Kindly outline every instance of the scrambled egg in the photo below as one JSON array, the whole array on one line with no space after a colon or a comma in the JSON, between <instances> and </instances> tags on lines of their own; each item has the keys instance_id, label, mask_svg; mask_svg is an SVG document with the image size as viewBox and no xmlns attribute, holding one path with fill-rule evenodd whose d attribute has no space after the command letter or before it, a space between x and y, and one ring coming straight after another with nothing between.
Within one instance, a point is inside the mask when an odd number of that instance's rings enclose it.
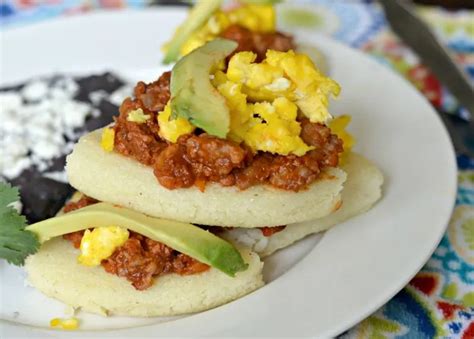
<instances>
[{"instance_id":1,"label":"scrambled egg","mask_svg":"<svg viewBox=\"0 0 474 339\"><path fill-rule=\"evenodd\" d=\"M68 319L55 318L50 321L50 327L55 328L59 328L65 330L74 330L78 329L79 325L79 323L78 319L73 317Z\"/></svg>"},{"instance_id":2,"label":"scrambled egg","mask_svg":"<svg viewBox=\"0 0 474 339\"><path fill-rule=\"evenodd\" d=\"M170 102L168 102L163 111L159 112L157 119L160 127L159 133L161 137L171 142L175 143L181 135L188 134L194 131L195 127L184 118L178 117L175 119L170 119L171 115L171 111Z\"/></svg>"},{"instance_id":3,"label":"scrambled egg","mask_svg":"<svg viewBox=\"0 0 474 339\"><path fill-rule=\"evenodd\" d=\"M207 42L213 40L230 26L236 24L255 32L275 32L276 18L275 11L272 5L267 5L247 4L226 12L220 10L216 11L213 15L203 27L194 33L182 47L180 52L183 56L189 53L195 49L203 45Z\"/></svg>"},{"instance_id":4,"label":"scrambled egg","mask_svg":"<svg viewBox=\"0 0 474 339\"><path fill-rule=\"evenodd\" d=\"M102 132L101 145L101 146L105 151L109 152L113 151L114 146L115 134L115 130L111 128L104 128Z\"/></svg>"},{"instance_id":5,"label":"scrambled egg","mask_svg":"<svg viewBox=\"0 0 474 339\"><path fill-rule=\"evenodd\" d=\"M255 64L256 56L253 52L240 52L231 57L226 73L222 65L216 65L211 76L212 83L227 102L230 112L230 129L228 138L239 143L243 142L255 152L264 151L284 155L293 154L300 156L315 148L304 143L300 136L301 127L297 119L299 113L316 123L325 123L331 117L327 109L329 95L338 95L340 90L339 85L333 80L323 75L306 55L296 53L292 51L284 52L269 50L264 61ZM161 136L171 142L175 142L180 136L194 131L195 127L185 119L181 118L170 120L171 112L170 103L158 115ZM345 118L334 122L334 129L349 146L353 141L344 130L349 121Z\"/></svg>"},{"instance_id":6,"label":"scrambled egg","mask_svg":"<svg viewBox=\"0 0 474 339\"><path fill-rule=\"evenodd\" d=\"M350 152L355 143L355 138L349 133L345 130L351 121L351 115L342 115L337 117L329 122L329 126L332 132L338 136L343 142L344 146L344 154Z\"/></svg>"},{"instance_id":7,"label":"scrambled egg","mask_svg":"<svg viewBox=\"0 0 474 339\"><path fill-rule=\"evenodd\" d=\"M140 107L139 109L133 110L128 113L127 117L127 121L132 122L138 123L139 124L146 123L147 120L151 118L150 115L144 114L143 110Z\"/></svg>"},{"instance_id":8,"label":"scrambled egg","mask_svg":"<svg viewBox=\"0 0 474 339\"><path fill-rule=\"evenodd\" d=\"M342 115L330 121L328 125L333 133L335 134L343 141L344 149L343 153L341 153L339 158L340 164L344 164L346 162L347 156L351 151L356 141L352 135L346 131L346 129L351 120L351 115Z\"/></svg>"},{"instance_id":9,"label":"scrambled egg","mask_svg":"<svg viewBox=\"0 0 474 339\"><path fill-rule=\"evenodd\" d=\"M251 31L257 32L268 33L275 32L276 18L274 6L272 5L247 4L239 7L226 13L231 23L244 27Z\"/></svg>"},{"instance_id":10,"label":"scrambled egg","mask_svg":"<svg viewBox=\"0 0 474 339\"><path fill-rule=\"evenodd\" d=\"M279 97L271 101L265 101L253 103L247 102L247 95L242 92L242 85L227 80L216 86L218 90L226 99L230 110L231 118L230 131L228 137L237 142L245 142L252 150L257 151L257 150L286 155L292 153L300 156L304 154L312 148L304 143L299 136L301 129L300 124L296 121L297 113L297 105L284 97ZM215 82L222 81L222 74L214 78Z\"/></svg>"},{"instance_id":11,"label":"scrambled egg","mask_svg":"<svg viewBox=\"0 0 474 339\"><path fill-rule=\"evenodd\" d=\"M242 84L242 90L251 100L273 100L278 97L284 96L296 104L303 114L309 118L311 122L317 122L324 123L330 116L327 108L329 95L337 96L340 91L339 85L333 80L323 75L316 67L308 56L291 51L283 52L268 50L264 61L260 63L254 63L257 55L251 52L239 52L231 58L227 72L227 77L229 81Z\"/></svg>"},{"instance_id":12,"label":"scrambled egg","mask_svg":"<svg viewBox=\"0 0 474 339\"><path fill-rule=\"evenodd\" d=\"M226 74L221 70L216 71L212 80L213 84L226 99L230 109L231 119L229 138L237 142L243 142L255 151L265 151L284 155L293 154L300 156L313 148L305 144L299 135L301 130L300 124L296 120L299 111L313 122L324 123L331 117L327 109L329 94L338 95L340 90L339 86L336 82L320 73L309 58L305 55L290 52L280 52L269 50L264 61L260 63L255 63L256 54L249 52L240 52L231 57Z\"/></svg>"},{"instance_id":13,"label":"scrambled egg","mask_svg":"<svg viewBox=\"0 0 474 339\"><path fill-rule=\"evenodd\" d=\"M102 260L106 259L112 255L115 250L126 242L129 237L129 231L123 228L114 226L110 226L108 227L99 227L92 230L94 231L86 230L82 238L80 246L81 253L78 258L78 262L83 265L90 266L96 266L100 264Z\"/></svg>"}]
</instances>

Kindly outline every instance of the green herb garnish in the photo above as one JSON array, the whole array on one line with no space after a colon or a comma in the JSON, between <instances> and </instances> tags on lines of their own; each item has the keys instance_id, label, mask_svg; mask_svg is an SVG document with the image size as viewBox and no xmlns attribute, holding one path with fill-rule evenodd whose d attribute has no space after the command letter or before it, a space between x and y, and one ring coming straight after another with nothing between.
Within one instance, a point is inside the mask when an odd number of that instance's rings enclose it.
<instances>
[{"instance_id":1,"label":"green herb garnish","mask_svg":"<svg viewBox=\"0 0 474 339\"><path fill-rule=\"evenodd\" d=\"M26 225L26 218L18 213L11 204L19 200L19 192L17 188L5 183L0 183L0 258L7 260L9 263L20 266L24 264L25 260L28 255L36 253L40 246L40 243L36 235L32 232L25 230Z\"/></svg>"}]
</instances>

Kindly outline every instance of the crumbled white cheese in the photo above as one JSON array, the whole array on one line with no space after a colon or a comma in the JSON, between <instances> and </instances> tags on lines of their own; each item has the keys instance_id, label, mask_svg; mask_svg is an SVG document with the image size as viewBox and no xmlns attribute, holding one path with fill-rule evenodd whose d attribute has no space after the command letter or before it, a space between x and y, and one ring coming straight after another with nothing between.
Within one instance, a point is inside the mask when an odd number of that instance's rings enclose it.
<instances>
[{"instance_id":1,"label":"crumbled white cheese","mask_svg":"<svg viewBox=\"0 0 474 339\"><path fill-rule=\"evenodd\" d=\"M43 139L38 140L38 142L34 143L31 148L32 151L34 155L35 155L40 159L49 159L53 158L56 154L61 154L61 145L55 144L51 139L47 138L43 138Z\"/></svg>"},{"instance_id":2,"label":"crumbled white cheese","mask_svg":"<svg viewBox=\"0 0 474 339\"><path fill-rule=\"evenodd\" d=\"M65 96L70 98L76 95L79 90L79 86L73 78L65 76L64 76L57 79L52 87L52 90L57 89L58 89L62 90Z\"/></svg>"},{"instance_id":3,"label":"crumbled white cheese","mask_svg":"<svg viewBox=\"0 0 474 339\"><path fill-rule=\"evenodd\" d=\"M98 91L91 92L89 95L89 100L95 105L99 105L101 101L108 97L109 95L106 91L102 90L96 90Z\"/></svg>"},{"instance_id":4,"label":"crumbled white cheese","mask_svg":"<svg viewBox=\"0 0 474 339\"><path fill-rule=\"evenodd\" d=\"M57 181L57 182L68 183L68 180L67 175L65 171L57 171L55 172L47 172L43 174L43 178L44 177Z\"/></svg>"},{"instance_id":5,"label":"crumbled white cheese","mask_svg":"<svg viewBox=\"0 0 474 339\"><path fill-rule=\"evenodd\" d=\"M95 107L104 99L119 106L125 97L131 95L133 88L129 85L123 86L110 95L105 90L100 90L90 93L89 98L93 105L73 99L79 92L79 84L70 76L61 76L48 80L35 79L29 82L19 91L0 91L0 177L12 179L20 175L22 171L34 165L40 171L45 171L52 163L53 159L71 152L74 145L74 141L78 139L78 129L84 126L86 119L90 116L99 117L100 111ZM51 172L44 175L50 178L62 182L67 182L64 172Z\"/></svg>"},{"instance_id":6,"label":"crumbled white cheese","mask_svg":"<svg viewBox=\"0 0 474 339\"><path fill-rule=\"evenodd\" d=\"M22 104L22 100L21 96L17 93L13 91L6 91L8 92L3 92L1 96L0 97L0 107L4 110L0 110L0 114L2 111L13 110L19 108ZM0 116L1 119L3 117L1 116Z\"/></svg>"},{"instance_id":7,"label":"crumbled white cheese","mask_svg":"<svg viewBox=\"0 0 474 339\"><path fill-rule=\"evenodd\" d=\"M91 113L92 116L96 118L100 116L101 112L99 109L94 108Z\"/></svg>"},{"instance_id":8,"label":"crumbled white cheese","mask_svg":"<svg viewBox=\"0 0 474 339\"><path fill-rule=\"evenodd\" d=\"M76 129L83 126L86 119L92 112L92 105L74 100L79 88L78 84L71 77L60 77L50 82L39 80L34 80L28 83L18 92L10 91L0 92L0 118L2 122L0 126L0 175L7 178L11 179L17 176L24 170L34 165L41 171L46 169L54 158L64 154L71 149L66 140L65 136L73 139L77 138Z\"/></svg>"},{"instance_id":9,"label":"crumbled white cheese","mask_svg":"<svg viewBox=\"0 0 474 339\"><path fill-rule=\"evenodd\" d=\"M38 80L34 80L29 83L23 87L22 91L21 89L21 94L25 100L32 101L39 101L43 99L46 95L48 91L48 84L44 81Z\"/></svg>"},{"instance_id":10,"label":"crumbled white cheese","mask_svg":"<svg viewBox=\"0 0 474 339\"><path fill-rule=\"evenodd\" d=\"M108 100L111 103L117 106L121 106L120 105L124 99L125 98L132 95L133 91L133 86L129 85L124 85L113 92L110 96Z\"/></svg>"},{"instance_id":11,"label":"crumbled white cheese","mask_svg":"<svg viewBox=\"0 0 474 339\"><path fill-rule=\"evenodd\" d=\"M77 128L83 126L84 123L87 116L92 113L90 105L82 102L77 101L65 100L60 101L52 102L53 108L62 121L63 125L66 129L71 128Z\"/></svg>"}]
</instances>

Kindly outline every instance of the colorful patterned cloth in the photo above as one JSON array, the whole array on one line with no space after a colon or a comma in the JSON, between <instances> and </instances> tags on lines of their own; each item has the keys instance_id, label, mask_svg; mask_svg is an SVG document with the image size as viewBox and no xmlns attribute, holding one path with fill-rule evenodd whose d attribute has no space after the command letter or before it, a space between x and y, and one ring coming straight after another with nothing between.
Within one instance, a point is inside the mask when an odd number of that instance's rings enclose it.
<instances>
[{"instance_id":1,"label":"colorful patterned cloth","mask_svg":"<svg viewBox=\"0 0 474 339\"><path fill-rule=\"evenodd\" d=\"M421 271L409 284L390 301L371 316L340 336L344 338L474 338L474 159L459 155L458 159L459 173L459 184L456 206L448 230L434 254ZM383 63L404 75L439 109L467 118L467 112L460 107L449 93L411 51L390 31L380 8L370 1L303 0L299 1L287 1L281 12L280 23L289 30L317 31L325 33L347 44L365 51ZM149 5L150 1L90 0L49 0L40 2L29 0L8 0L0 2L0 17L3 27L18 25L62 15L71 15L101 7L112 8ZM448 12L438 8L419 8L419 14L430 24L441 39L451 48L460 64L464 66L474 81L474 11Z\"/></svg>"}]
</instances>

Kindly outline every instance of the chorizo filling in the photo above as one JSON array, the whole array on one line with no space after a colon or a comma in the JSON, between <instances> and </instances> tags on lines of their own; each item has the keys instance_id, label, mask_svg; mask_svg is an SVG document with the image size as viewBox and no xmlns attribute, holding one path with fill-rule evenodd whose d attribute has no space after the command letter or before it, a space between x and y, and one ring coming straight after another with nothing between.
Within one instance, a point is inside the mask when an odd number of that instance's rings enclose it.
<instances>
[{"instance_id":1,"label":"chorizo filling","mask_svg":"<svg viewBox=\"0 0 474 339\"><path fill-rule=\"evenodd\" d=\"M284 155L261 151L254 152L246 144L211 136L198 129L178 137L175 144L161 137L158 116L163 112L170 98L170 72L166 72L157 80L151 83L138 82L134 90L134 98L125 99L119 109L120 114L115 120L114 131L113 150L127 157L132 157L143 164L153 167L155 175L161 185L169 189L186 188L197 185L203 191L207 182L216 182L224 186L237 186L241 191L254 185L267 184L284 190L301 191L317 180L321 172L328 167L336 167L339 162L339 156L343 151L343 141L327 126L321 123L313 123L305 117L297 117L301 128L300 137L305 143L313 148L300 157L294 154ZM146 117L141 124L129 118L131 112L141 112Z\"/></svg>"},{"instance_id":2,"label":"chorizo filling","mask_svg":"<svg viewBox=\"0 0 474 339\"><path fill-rule=\"evenodd\" d=\"M171 273L175 273L181 275L190 275L200 273L208 270L209 266L200 262L161 243L136 233L130 231L130 235L126 241L113 252L111 256L101 261L101 265L107 272L127 279L138 290L144 290L152 286L155 277ZM96 203L95 199L85 196L76 202L71 202L66 205L64 209L65 213ZM75 248L80 248L85 231L79 231L64 235L63 238L70 241Z\"/></svg>"},{"instance_id":3,"label":"chorizo filling","mask_svg":"<svg viewBox=\"0 0 474 339\"><path fill-rule=\"evenodd\" d=\"M276 12L273 4L241 4L233 8L223 10L219 9L212 13L203 26L197 29L184 43L180 48L181 56L187 55L195 49L203 45L207 42L215 39L219 37L232 40L238 42L239 46L235 52L246 51L252 51L257 54L259 60L263 60L268 49L280 51L287 51L296 47L291 36L277 31L276 26ZM162 47L166 52L171 42ZM193 19L189 18L184 22L184 26ZM178 33L182 26L176 32L172 42Z\"/></svg>"},{"instance_id":4,"label":"chorizo filling","mask_svg":"<svg viewBox=\"0 0 474 339\"><path fill-rule=\"evenodd\" d=\"M207 271L210 267L185 254L179 252L161 243L139 234L131 232L128 238L121 246L116 248L110 256L99 263L104 268L106 272L125 278L138 290L144 290L153 285L154 279L162 275L173 273L181 275L189 275L196 274ZM66 213L97 203L98 201L87 196L83 196L78 201L70 202L62 210ZM79 231L66 234L62 237L70 242L74 247L79 249L83 238L86 231ZM285 226L277 227L264 227L260 228L263 235L267 237L284 229ZM209 227L208 230L219 233L219 227Z\"/></svg>"}]
</instances>

